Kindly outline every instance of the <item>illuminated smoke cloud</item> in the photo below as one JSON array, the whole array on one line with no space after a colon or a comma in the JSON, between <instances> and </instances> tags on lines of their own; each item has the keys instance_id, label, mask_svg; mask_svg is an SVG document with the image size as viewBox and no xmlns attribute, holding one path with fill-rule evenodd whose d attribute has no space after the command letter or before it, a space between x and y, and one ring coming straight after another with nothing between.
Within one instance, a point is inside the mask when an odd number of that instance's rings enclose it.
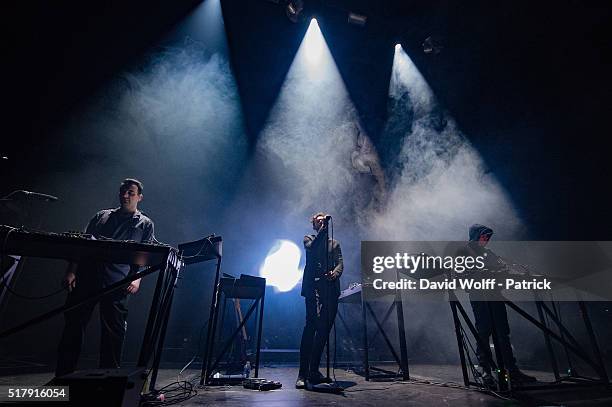
<instances>
[{"instance_id":1,"label":"illuminated smoke cloud","mask_svg":"<svg viewBox=\"0 0 612 407\"><path fill-rule=\"evenodd\" d=\"M78 186L84 186L92 191L76 203L84 208L80 218L75 218L75 211L67 215L75 228L80 228L97 208L116 206L115 192L117 183L126 176L138 177L145 183L145 198L141 207L156 220L160 238L175 241L198 236L206 230L219 230L222 214L208 215L222 209L229 185L235 183L245 159L247 147L237 89L226 58L197 42L188 40L183 43L150 54L133 67L118 75L88 100L72 116L68 124L62 130L66 156L72 156L71 170L59 173L47 173L43 182L54 187L60 196L70 196Z\"/></svg>"},{"instance_id":2,"label":"illuminated smoke cloud","mask_svg":"<svg viewBox=\"0 0 612 407\"><path fill-rule=\"evenodd\" d=\"M453 119L438 106L432 91L416 67L400 46L396 48L389 93L390 97L390 106L385 138L397 138L401 140L390 175L391 183L386 209L382 213L375 215L372 223L373 237L391 240L466 240L468 227L474 223L486 224L494 229L498 238L511 238L522 232L521 223L506 193L492 175L488 173L480 156L461 133Z\"/></svg>"},{"instance_id":3,"label":"illuminated smoke cloud","mask_svg":"<svg viewBox=\"0 0 612 407\"><path fill-rule=\"evenodd\" d=\"M384 180L376 152L359 124L359 120L334 61L316 22L313 20L290 68L277 100L259 140L257 151L261 159L277 162L284 172L274 175L281 180L278 192L285 204L283 216L290 222L295 218L302 219L318 210L325 210L346 221L345 226L350 228L356 211L371 206L374 199L373 193L364 193L363 175L370 179L374 174ZM378 201L382 192L375 191Z\"/></svg>"}]
</instances>

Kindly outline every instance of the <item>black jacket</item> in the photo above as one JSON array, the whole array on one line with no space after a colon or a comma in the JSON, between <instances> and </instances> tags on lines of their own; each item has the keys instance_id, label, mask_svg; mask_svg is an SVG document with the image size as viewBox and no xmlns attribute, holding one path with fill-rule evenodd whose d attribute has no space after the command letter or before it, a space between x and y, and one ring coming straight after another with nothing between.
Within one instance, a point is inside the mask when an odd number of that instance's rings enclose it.
<instances>
[{"instance_id":1,"label":"black jacket","mask_svg":"<svg viewBox=\"0 0 612 407\"><path fill-rule=\"evenodd\" d=\"M329 239L327 229L324 229L318 233L304 236L304 246L306 253L306 262L302 284L301 295L306 297L314 294L316 288L320 290L325 289L330 289L332 294L337 298L340 294L340 277L343 271L343 259L340 245L338 241ZM338 276L334 281L328 281L324 275L329 270ZM328 243L326 251L325 244L326 239ZM318 282L314 281L316 277L320 280ZM325 269L327 264L327 270Z\"/></svg>"}]
</instances>

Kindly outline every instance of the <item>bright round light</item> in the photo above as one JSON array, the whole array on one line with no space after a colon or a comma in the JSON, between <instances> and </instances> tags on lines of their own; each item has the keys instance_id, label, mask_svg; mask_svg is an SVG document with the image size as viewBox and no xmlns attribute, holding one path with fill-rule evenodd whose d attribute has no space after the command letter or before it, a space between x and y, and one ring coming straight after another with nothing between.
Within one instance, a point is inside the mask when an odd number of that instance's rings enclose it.
<instances>
[{"instance_id":1,"label":"bright round light","mask_svg":"<svg viewBox=\"0 0 612 407\"><path fill-rule=\"evenodd\" d=\"M270 251L260 269L260 277L266 278L266 284L276 287L279 291L284 292L289 291L295 287L302 277L303 271L299 269L301 254L300 248L293 242L286 240L279 240Z\"/></svg>"},{"instance_id":2,"label":"bright round light","mask_svg":"<svg viewBox=\"0 0 612 407\"><path fill-rule=\"evenodd\" d=\"M395 50L398 51L400 50L402 46L400 45L402 44L398 43L395 45Z\"/></svg>"}]
</instances>

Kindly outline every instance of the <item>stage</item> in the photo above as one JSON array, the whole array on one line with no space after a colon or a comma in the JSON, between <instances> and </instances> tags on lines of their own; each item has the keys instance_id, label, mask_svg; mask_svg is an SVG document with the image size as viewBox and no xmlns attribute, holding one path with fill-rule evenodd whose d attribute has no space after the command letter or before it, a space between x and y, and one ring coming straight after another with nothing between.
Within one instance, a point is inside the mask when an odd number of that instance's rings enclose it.
<instances>
[{"instance_id":1,"label":"stage","mask_svg":"<svg viewBox=\"0 0 612 407\"><path fill-rule=\"evenodd\" d=\"M297 390L294 386L298 368L279 365L263 367L260 372L260 377L281 382L283 386L280 390L264 392L244 389L240 386L210 386L205 388L197 386L199 370L187 370L179 379L192 381L197 394L188 400L177 404L181 406L212 406L216 405L237 406L262 405L269 406L308 406L339 405L380 406L389 403L399 403L411 406L427 406L450 405L455 407L470 406L528 406L535 405L594 406L606 406L612 404L612 389L606 392L592 388L588 390L588 401L584 390L570 389L545 389L518 393L512 398L505 396L498 396L472 388L468 389L461 385L461 374L459 366L445 365L411 365L413 372L409 381L392 380L367 382L359 375L350 370L336 368L336 380L346 390L341 395L317 393L305 390ZM39 385L48 382L52 376L51 372L37 374L0 377L0 385L8 384L17 385ZM176 381L180 369L160 369L157 388L161 388ZM549 373L527 370L526 372L537 377L542 382L550 382L554 379Z\"/></svg>"},{"instance_id":2,"label":"stage","mask_svg":"<svg viewBox=\"0 0 612 407\"><path fill-rule=\"evenodd\" d=\"M605 58L610 52L611 5L570 2L411 0L278 0L72 1L58 2L12 2L5 13L7 46L4 135L0 148L0 385L44 385L57 373L57 386L70 385L73 404L133 407L174 403L183 406L299 405L404 406L612 406L612 231L610 175L610 70ZM298 372L325 371L325 360L333 361L341 395L294 389ZM282 389L262 392L237 386L210 386L226 378L240 382L242 372L282 383ZM98 366L124 368L111 371L93 371Z\"/></svg>"}]
</instances>

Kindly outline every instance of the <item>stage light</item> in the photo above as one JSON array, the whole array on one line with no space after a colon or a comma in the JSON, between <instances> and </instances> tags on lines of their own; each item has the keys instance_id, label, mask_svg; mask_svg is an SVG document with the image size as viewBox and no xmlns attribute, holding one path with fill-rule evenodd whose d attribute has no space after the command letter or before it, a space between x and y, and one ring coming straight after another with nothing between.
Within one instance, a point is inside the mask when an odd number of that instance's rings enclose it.
<instances>
[{"instance_id":1,"label":"stage light","mask_svg":"<svg viewBox=\"0 0 612 407\"><path fill-rule=\"evenodd\" d=\"M303 271L299 269L301 254L300 248L293 242L286 240L279 240L270 251L260 269L260 277L266 278L266 283L277 288L280 292L286 292L292 290L302 277Z\"/></svg>"},{"instance_id":2,"label":"stage light","mask_svg":"<svg viewBox=\"0 0 612 407\"><path fill-rule=\"evenodd\" d=\"M395 50L396 52L400 51L402 47L400 43L397 43L395 46Z\"/></svg>"},{"instance_id":3,"label":"stage light","mask_svg":"<svg viewBox=\"0 0 612 407\"><path fill-rule=\"evenodd\" d=\"M290 21L297 23L298 20L302 12L304 7L303 0L291 0L287 3L286 10L286 14Z\"/></svg>"},{"instance_id":4,"label":"stage light","mask_svg":"<svg viewBox=\"0 0 612 407\"><path fill-rule=\"evenodd\" d=\"M318 25L317 19L313 18L310 23L309 27L306 33L304 41L304 49L306 58L310 65L316 67L320 63L324 51L326 46L324 39Z\"/></svg>"},{"instance_id":5,"label":"stage light","mask_svg":"<svg viewBox=\"0 0 612 407\"><path fill-rule=\"evenodd\" d=\"M441 40L438 38L431 36L429 36L423 41L422 45L424 53L437 55L438 54L442 51L444 47Z\"/></svg>"},{"instance_id":6,"label":"stage light","mask_svg":"<svg viewBox=\"0 0 612 407\"><path fill-rule=\"evenodd\" d=\"M357 13L349 12L348 17L348 23L360 26L364 26L366 24L367 20L367 16L358 14Z\"/></svg>"}]
</instances>

